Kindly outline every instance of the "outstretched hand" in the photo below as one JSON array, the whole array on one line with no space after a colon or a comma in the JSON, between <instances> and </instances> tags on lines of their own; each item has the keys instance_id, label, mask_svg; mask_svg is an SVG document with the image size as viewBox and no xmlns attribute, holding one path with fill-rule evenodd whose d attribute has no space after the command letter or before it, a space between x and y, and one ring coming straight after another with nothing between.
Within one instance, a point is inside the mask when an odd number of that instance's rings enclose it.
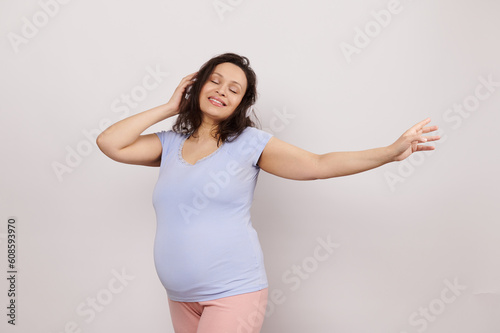
<instances>
[{"instance_id":1,"label":"outstretched hand","mask_svg":"<svg viewBox=\"0 0 500 333\"><path fill-rule=\"evenodd\" d=\"M424 143L432 141L436 141L440 139L440 135L432 136L424 136L421 134L429 133L437 130L439 126L431 126L423 127L426 125L432 120L428 118L413 126L408 130L395 142L388 147L392 150L393 161L401 161L405 159L413 153L419 151L427 151L436 149L434 146L430 146L422 145Z\"/></svg>"}]
</instances>

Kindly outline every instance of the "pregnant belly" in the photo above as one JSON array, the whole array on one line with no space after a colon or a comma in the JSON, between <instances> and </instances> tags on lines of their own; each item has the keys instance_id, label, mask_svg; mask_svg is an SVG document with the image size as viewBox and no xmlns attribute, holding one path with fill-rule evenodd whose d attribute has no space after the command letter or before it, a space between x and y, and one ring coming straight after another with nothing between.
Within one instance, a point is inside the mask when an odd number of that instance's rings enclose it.
<instances>
[{"instance_id":1,"label":"pregnant belly","mask_svg":"<svg viewBox=\"0 0 500 333\"><path fill-rule=\"evenodd\" d=\"M171 233L159 231L155 237L154 256L156 269L159 277L165 288L176 293L189 294L201 293L203 291L235 284L239 280L247 279L258 270L261 260L261 252L259 243L248 230L244 230L230 234L213 234L209 236L201 231Z\"/></svg>"}]
</instances>

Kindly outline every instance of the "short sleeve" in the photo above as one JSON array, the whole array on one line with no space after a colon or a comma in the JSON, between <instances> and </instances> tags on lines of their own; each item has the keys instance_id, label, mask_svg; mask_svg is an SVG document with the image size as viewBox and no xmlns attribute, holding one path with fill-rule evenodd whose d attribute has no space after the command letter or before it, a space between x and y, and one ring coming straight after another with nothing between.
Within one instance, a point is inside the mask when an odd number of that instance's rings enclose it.
<instances>
[{"instance_id":1,"label":"short sleeve","mask_svg":"<svg viewBox=\"0 0 500 333\"><path fill-rule=\"evenodd\" d=\"M252 127L246 127L240 135L225 148L226 152L231 155L233 159L241 165L245 165L247 167L259 168L258 161L267 143L273 135L262 130Z\"/></svg>"},{"instance_id":2,"label":"short sleeve","mask_svg":"<svg viewBox=\"0 0 500 333\"><path fill-rule=\"evenodd\" d=\"M169 154L168 153L172 146L173 140L174 142L175 132L172 131L174 130L169 130L167 131L163 130L159 132L154 133L159 137L162 147L163 151L163 155Z\"/></svg>"},{"instance_id":3,"label":"short sleeve","mask_svg":"<svg viewBox=\"0 0 500 333\"><path fill-rule=\"evenodd\" d=\"M257 164L262 153L267 144L272 137L273 135L257 128L252 127L252 135L255 139L255 143L254 150L255 148L252 158L252 165L257 168L259 167Z\"/></svg>"}]
</instances>

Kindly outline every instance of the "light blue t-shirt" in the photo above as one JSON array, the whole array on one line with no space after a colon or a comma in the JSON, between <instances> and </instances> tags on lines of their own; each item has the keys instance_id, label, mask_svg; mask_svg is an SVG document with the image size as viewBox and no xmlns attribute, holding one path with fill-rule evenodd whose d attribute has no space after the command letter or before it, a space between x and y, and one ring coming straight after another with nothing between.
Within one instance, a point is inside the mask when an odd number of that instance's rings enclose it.
<instances>
[{"instance_id":1,"label":"light blue t-shirt","mask_svg":"<svg viewBox=\"0 0 500 333\"><path fill-rule=\"evenodd\" d=\"M257 162L265 146L273 135L253 127L247 127L234 141L223 143L215 152L191 165L182 158L182 147L188 135L179 134L170 130L157 133L163 147L159 177L153 192L153 202L157 219L157 227L154 248L154 257L156 270L169 298L175 301L192 302L206 301L260 290L268 286L263 255L257 233L251 223L250 210L257 179L260 169Z\"/></svg>"}]
</instances>

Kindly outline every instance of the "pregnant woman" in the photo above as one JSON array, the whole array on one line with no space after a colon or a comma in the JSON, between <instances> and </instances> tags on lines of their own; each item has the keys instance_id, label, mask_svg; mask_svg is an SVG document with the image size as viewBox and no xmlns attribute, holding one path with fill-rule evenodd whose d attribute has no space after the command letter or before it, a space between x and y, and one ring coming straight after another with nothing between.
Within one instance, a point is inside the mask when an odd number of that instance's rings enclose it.
<instances>
[{"instance_id":1,"label":"pregnant woman","mask_svg":"<svg viewBox=\"0 0 500 333\"><path fill-rule=\"evenodd\" d=\"M102 132L96 140L102 152L115 161L131 164L159 167L159 176L153 194L153 202L157 218L154 257L157 273L167 293L172 322L176 333L259 333L263 323L268 291L268 285L262 252L257 234L251 223L250 212L255 187L260 169L277 176L295 180L315 180L349 175L369 170L390 162L403 160L415 152L435 149L422 143L438 140L439 136L422 135L437 130L437 126L426 126L430 119L419 122L404 133L399 139L389 146L354 152L334 152L318 155L282 141L268 133L256 128L250 117L251 106L256 102L256 77L247 58L231 53L226 53L210 59L197 72L184 77L167 103L119 121ZM145 135L141 134L150 126L175 115L179 115L171 130Z\"/></svg>"}]
</instances>

